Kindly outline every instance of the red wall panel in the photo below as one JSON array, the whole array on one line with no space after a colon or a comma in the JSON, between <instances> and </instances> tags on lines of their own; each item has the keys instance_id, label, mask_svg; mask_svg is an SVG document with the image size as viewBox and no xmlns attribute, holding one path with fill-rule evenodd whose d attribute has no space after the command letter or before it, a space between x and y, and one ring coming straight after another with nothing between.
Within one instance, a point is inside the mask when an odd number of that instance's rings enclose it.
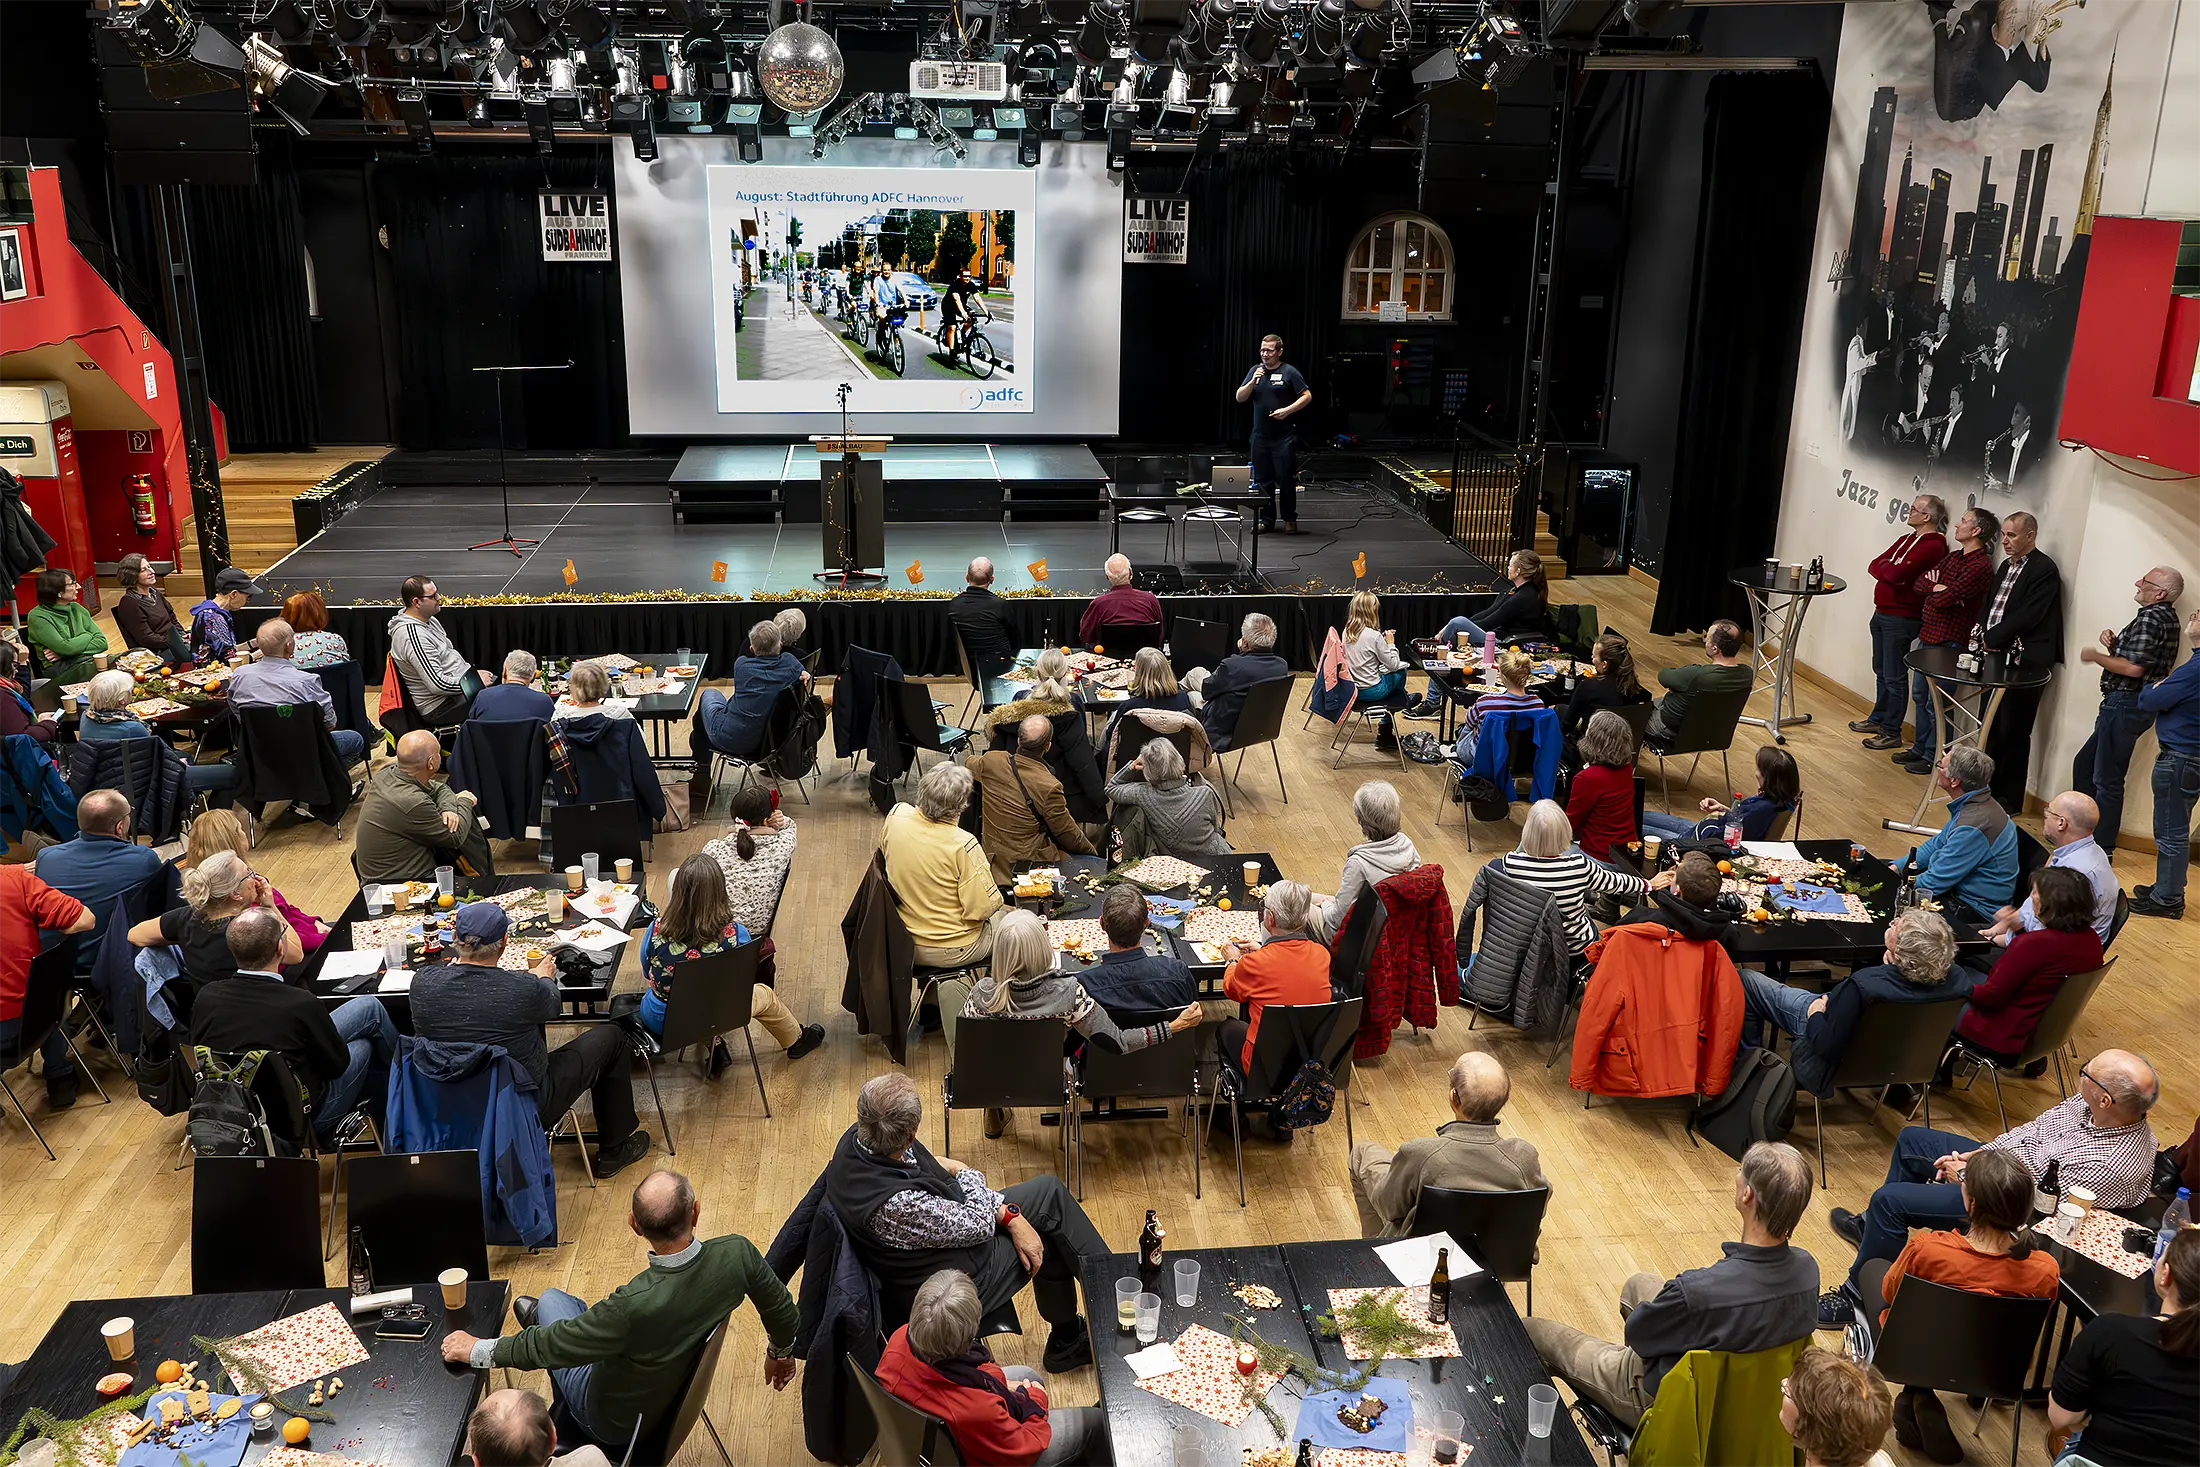
<instances>
[{"instance_id":1,"label":"red wall panel","mask_svg":"<svg viewBox=\"0 0 2200 1467\"><path fill-rule=\"evenodd\" d=\"M2200 338L2200 304L2170 294L2182 224L2177 221L2104 217L2095 220L2058 433L2060 440L2200 474L2200 404L2188 399Z\"/></svg>"}]
</instances>

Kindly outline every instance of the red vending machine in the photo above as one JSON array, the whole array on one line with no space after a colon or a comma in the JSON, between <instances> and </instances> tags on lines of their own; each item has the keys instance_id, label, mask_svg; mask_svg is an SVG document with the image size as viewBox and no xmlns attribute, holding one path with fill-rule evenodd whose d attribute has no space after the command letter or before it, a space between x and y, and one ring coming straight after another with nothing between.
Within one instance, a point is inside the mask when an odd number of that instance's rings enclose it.
<instances>
[{"instance_id":1,"label":"red vending machine","mask_svg":"<svg viewBox=\"0 0 2200 1467\"><path fill-rule=\"evenodd\" d=\"M46 564L69 569L84 586L83 603L96 613L101 605L81 469L66 387L55 381L0 382L0 461L24 483L26 511L57 543L48 553ZM16 606L23 612L36 604L35 576L26 576L15 586Z\"/></svg>"}]
</instances>

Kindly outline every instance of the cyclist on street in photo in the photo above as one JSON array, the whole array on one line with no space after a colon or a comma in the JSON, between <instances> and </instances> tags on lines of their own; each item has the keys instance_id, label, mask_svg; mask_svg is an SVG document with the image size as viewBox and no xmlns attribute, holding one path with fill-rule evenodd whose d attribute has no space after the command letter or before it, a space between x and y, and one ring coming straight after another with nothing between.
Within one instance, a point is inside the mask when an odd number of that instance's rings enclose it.
<instances>
[{"instance_id":1,"label":"cyclist on street in photo","mask_svg":"<svg viewBox=\"0 0 2200 1467\"><path fill-rule=\"evenodd\" d=\"M904 309L905 304L901 290L893 282L890 276L882 270L875 273L870 291L874 317L880 341L884 341L890 329L888 318L891 313Z\"/></svg>"},{"instance_id":2,"label":"cyclist on street in photo","mask_svg":"<svg viewBox=\"0 0 2200 1467\"><path fill-rule=\"evenodd\" d=\"M1253 403L1255 411L1250 450L1252 481L1271 496L1260 513L1261 529L1272 530L1276 525L1278 504L1287 534L1297 534L1296 509L1298 445L1291 419L1312 404L1312 393L1301 373L1283 361L1283 345L1281 337L1270 333L1261 339L1259 361L1236 390L1235 401Z\"/></svg>"},{"instance_id":3,"label":"cyclist on street in photo","mask_svg":"<svg viewBox=\"0 0 2200 1467\"><path fill-rule=\"evenodd\" d=\"M940 343L944 355L952 357L956 349L957 339L964 334L965 325L972 321L975 313L973 307L978 288L975 278L966 269L950 284L942 302L943 322Z\"/></svg>"}]
</instances>

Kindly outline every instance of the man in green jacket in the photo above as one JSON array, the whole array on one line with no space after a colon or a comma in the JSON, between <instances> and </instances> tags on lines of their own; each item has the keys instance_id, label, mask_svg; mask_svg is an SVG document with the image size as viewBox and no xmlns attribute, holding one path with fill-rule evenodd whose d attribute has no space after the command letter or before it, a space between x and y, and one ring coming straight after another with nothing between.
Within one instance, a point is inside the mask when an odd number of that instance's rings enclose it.
<instances>
[{"instance_id":1,"label":"man in green jacket","mask_svg":"<svg viewBox=\"0 0 2200 1467\"><path fill-rule=\"evenodd\" d=\"M78 600L82 587L67 569L49 568L40 572L35 583L38 604L27 613L24 626L25 637L40 650L46 664L46 675L64 684L88 680L97 669L96 658L110 651L108 641L94 623L91 613Z\"/></svg>"},{"instance_id":2,"label":"man in green jacket","mask_svg":"<svg viewBox=\"0 0 2200 1467\"><path fill-rule=\"evenodd\" d=\"M1694 696L1745 690L1755 687L1754 669L1738 661L1743 641L1740 629L1734 621L1722 619L1713 622L1706 630L1704 644L1708 662L1660 670L1658 680L1668 691L1656 704L1648 731L1669 738L1678 731Z\"/></svg>"},{"instance_id":3,"label":"man in green jacket","mask_svg":"<svg viewBox=\"0 0 2200 1467\"><path fill-rule=\"evenodd\" d=\"M686 1176L661 1169L645 1178L634 1191L629 1227L650 1246L649 1267L592 1307L560 1289L514 1301L521 1332L487 1341L456 1330L443 1340L442 1355L451 1364L549 1370L557 1408L599 1446L623 1451L639 1419L646 1435L676 1406L705 1337L746 1299L754 1300L770 1339L763 1377L774 1390L784 1389L799 1368L793 1354L798 1321L798 1306L748 1238L735 1234L697 1240L700 1205Z\"/></svg>"},{"instance_id":4,"label":"man in green jacket","mask_svg":"<svg viewBox=\"0 0 2200 1467\"><path fill-rule=\"evenodd\" d=\"M412 730L398 740L396 760L375 770L367 780L357 833L355 856L360 879L374 883L428 879L439 865L461 865L475 875L494 875L486 836L482 833L475 812L476 797L469 791L455 791L439 775L442 751L435 735L427 730Z\"/></svg>"}]
</instances>

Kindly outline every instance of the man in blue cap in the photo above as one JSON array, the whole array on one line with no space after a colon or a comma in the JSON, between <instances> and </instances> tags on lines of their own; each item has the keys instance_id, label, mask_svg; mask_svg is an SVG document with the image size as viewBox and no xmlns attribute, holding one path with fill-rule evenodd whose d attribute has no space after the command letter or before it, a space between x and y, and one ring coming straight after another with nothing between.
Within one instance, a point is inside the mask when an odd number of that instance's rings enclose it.
<instances>
[{"instance_id":1,"label":"man in blue cap","mask_svg":"<svg viewBox=\"0 0 2200 1467\"><path fill-rule=\"evenodd\" d=\"M600 1180L641 1158L650 1149L650 1134L638 1128L626 1041L618 1025L592 1025L555 1051L548 1050L543 1026L561 1017L554 959L547 955L530 971L501 968L509 924L507 912L494 902L473 902L458 908L454 919L456 961L421 968L409 990L415 1031L420 1039L499 1045L535 1080L539 1116L545 1128L555 1125L585 1091L590 1093L599 1143L592 1170Z\"/></svg>"}]
</instances>

